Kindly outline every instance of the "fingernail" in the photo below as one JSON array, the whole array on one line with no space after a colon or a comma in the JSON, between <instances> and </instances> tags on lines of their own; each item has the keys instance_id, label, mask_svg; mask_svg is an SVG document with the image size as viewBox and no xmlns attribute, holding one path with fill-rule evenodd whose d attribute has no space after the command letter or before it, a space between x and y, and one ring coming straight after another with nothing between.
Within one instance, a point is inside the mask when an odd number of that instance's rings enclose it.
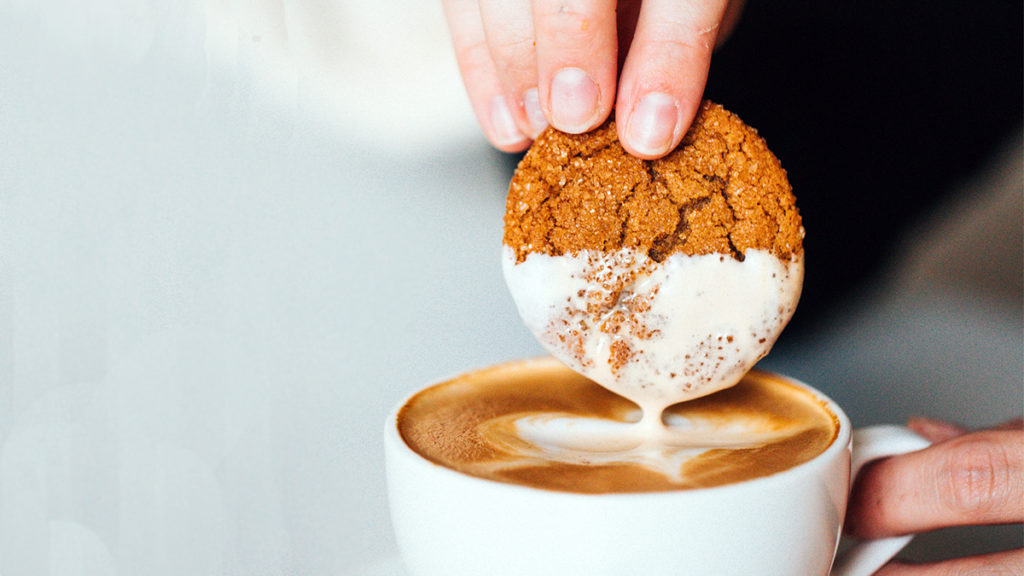
<instances>
[{"instance_id":1,"label":"fingernail","mask_svg":"<svg viewBox=\"0 0 1024 576\"><path fill-rule=\"evenodd\" d=\"M598 113L599 93L597 85L587 73L579 68L570 67L562 69L556 73L552 80L550 98L552 124L561 131L572 133L581 133L589 129L594 122Z\"/></svg>"},{"instance_id":2,"label":"fingernail","mask_svg":"<svg viewBox=\"0 0 1024 576\"><path fill-rule=\"evenodd\" d=\"M536 138L549 125L540 106L538 88L532 88L524 92L523 99L523 103L526 115L533 131L531 137Z\"/></svg>"},{"instance_id":3,"label":"fingernail","mask_svg":"<svg viewBox=\"0 0 1024 576\"><path fill-rule=\"evenodd\" d=\"M491 127L493 132L494 143L499 146L516 144L522 142L527 137L520 131L513 118L506 99L503 95L498 95L491 99L490 112Z\"/></svg>"},{"instance_id":4,"label":"fingernail","mask_svg":"<svg viewBox=\"0 0 1024 576\"><path fill-rule=\"evenodd\" d=\"M668 151L672 144L673 137L678 119L678 108L673 97L667 94L658 92L653 92L645 95L634 107L629 119L626 134L630 145L638 152L645 155L661 155Z\"/></svg>"}]
</instances>

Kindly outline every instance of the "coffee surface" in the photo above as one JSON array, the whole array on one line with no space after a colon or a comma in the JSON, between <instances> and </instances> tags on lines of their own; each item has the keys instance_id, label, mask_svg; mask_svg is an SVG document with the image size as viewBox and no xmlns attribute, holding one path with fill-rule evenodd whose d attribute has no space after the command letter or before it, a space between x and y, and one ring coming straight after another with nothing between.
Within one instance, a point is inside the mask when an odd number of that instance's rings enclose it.
<instances>
[{"instance_id":1,"label":"coffee surface","mask_svg":"<svg viewBox=\"0 0 1024 576\"><path fill-rule=\"evenodd\" d=\"M641 415L638 406L590 381L552 359L537 359L500 365L465 374L422 391L410 399L398 414L399 433L410 447L430 461L473 476L550 490L585 493L620 493L680 490L718 486L774 474L806 462L825 451L837 437L838 418L811 394L779 377L756 371L749 373L738 385L714 394L670 407L662 417L667 426L663 434L653 437L637 425Z\"/></svg>"}]
</instances>

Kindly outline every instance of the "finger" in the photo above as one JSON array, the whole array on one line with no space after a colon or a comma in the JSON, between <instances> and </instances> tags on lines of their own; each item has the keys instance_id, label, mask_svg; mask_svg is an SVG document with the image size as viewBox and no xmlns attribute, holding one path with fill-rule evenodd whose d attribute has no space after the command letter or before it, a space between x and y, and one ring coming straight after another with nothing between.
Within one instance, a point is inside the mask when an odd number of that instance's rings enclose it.
<instances>
[{"instance_id":1,"label":"finger","mask_svg":"<svg viewBox=\"0 0 1024 576\"><path fill-rule=\"evenodd\" d=\"M503 88L513 116L521 130L531 138L536 138L547 126L547 121L540 107L537 84L537 68L531 5L526 1L513 2L506 0L480 0L480 11L485 35L498 78Z\"/></svg>"},{"instance_id":2,"label":"finger","mask_svg":"<svg viewBox=\"0 0 1024 576\"><path fill-rule=\"evenodd\" d=\"M906 426L921 435L933 443L939 443L967 433L967 429L957 424L929 418L921 417L910 418Z\"/></svg>"},{"instance_id":3,"label":"finger","mask_svg":"<svg viewBox=\"0 0 1024 576\"><path fill-rule=\"evenodd\" d=\"M642 158L652 159L663 156L676 147L683 138L701 102L713 50L726 5L726 0L645 0L642 5L635 33L623 66L616 104L619 137L628 152Z\"/></svg>"},{"instance_id":4,"label":"finger","mask_svg":"<svg viewBox=\"0 0 1024 576\"><path fill-rule=\"evenodd\" d=\"M485 38L479 6L475 0L444 0L444 9L452 39L457 62L474 112L487 137L495 147L508 152L521 151L529 145L530 140L519 128L503 90Z\"/></svg>"},{"instance_id":5,"label":"finger","mask_svg":"<svg viewBox=\"0 0 1024 576\"><path fill-rule=\"evenodd\" d=\"M877 572L875 576L947 576L971 574L982 575L1001 575L1024 574L1024 550L1011 550L1002 552L926 564L908 564L900 562L890 563Z\"/></svg>"},{"instance_id":6,"label":"finger","mask_svg":"<svg viewBox=\"0 0 1024 576\"><path fill-rule=\"evenodd\" d=\"M1024 520L1024 432L995 430L966 434L919 451L882 460L865 468L857 478L851 498L847 518L847 531L856 536L871 538L920 532L948 526L1016 522Z\"/></svg>"},{"instance_id":7,"label":"finger","mask_svg":"<svg viewBox=\"0 0 1024 576\"><path fill-rule=\"evenodd\" d=\"M597 127L608 117L614 104L617 68L616 5L615 0L533 0L533 13L536 42L539 97L542 109L553 127L568 133L581 133Z\"/></svg>"}]
</instances>

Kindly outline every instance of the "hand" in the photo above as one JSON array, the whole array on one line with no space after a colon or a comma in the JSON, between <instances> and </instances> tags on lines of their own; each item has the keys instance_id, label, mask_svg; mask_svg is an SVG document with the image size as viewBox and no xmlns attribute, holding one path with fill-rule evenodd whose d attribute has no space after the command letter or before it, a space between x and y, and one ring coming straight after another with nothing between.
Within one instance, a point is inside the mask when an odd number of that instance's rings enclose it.
<instances>
[{"instance_id":1,"label":"hand","mask_svg":"<svg viewBox=\"0 0 1024 576\"><path fill-rule=\"evenodd\" d=\"M443 0L458 63L476 116L489 140L499 149L510 152L521 151L549 124L568 133L584 133L602 124L615 105L619 137L627 152L645 159L659 158L678 146L700 105L713 48L730 34L742 9L743 0L643 0L625 0L619 3L608 0Z\"/></svg>"},{"instance_id":2,"label":"hand","mask_svg":"<svg viewBox=\"0 0 1024 576\"><path fill-rule=\"evenodd\" d=\"M847 531L859 538L875 538L921 532L948 526L1024 522L1024 421L1016 421L988 430L969 433L959 426L928 419L914 419L907 426L934 442L932 446L918 452L893 457L871 464L861 472L854 487L847 516ZM876 574L885 576L938 575L975 573L996 574L1024 574L1024 549L926 564L914 565L893 561Z\"/></svg>"}]
</instances>

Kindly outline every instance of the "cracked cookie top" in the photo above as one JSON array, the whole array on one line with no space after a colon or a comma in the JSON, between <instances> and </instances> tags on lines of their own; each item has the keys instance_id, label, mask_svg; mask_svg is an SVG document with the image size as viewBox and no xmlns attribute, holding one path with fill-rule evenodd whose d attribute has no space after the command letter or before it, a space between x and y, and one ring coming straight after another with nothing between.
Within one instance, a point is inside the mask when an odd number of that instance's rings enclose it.
<instances>
[{"instance_id":1,"label":"cracked cookie top","mask_svg":"<svg viewBox=\"0 0 1024 576\"><path fill-rule=\"evenodd\" d=\"M755 130L717 104L705 100L680 146L664 158L647 162L629 155L618 142L613 118L590 133L574 135L548 129L538 138L517 167L509 189L504 220L504 244L514 249L519 263L532 251L552 255L573 254L583 250L614 251L623 248L643 249L658 263L677 251L688 255L725 254L742 261L747 250L762 248L787 261L802 252L803 227L784 168Z\"/></svg>"}]
</instances>

